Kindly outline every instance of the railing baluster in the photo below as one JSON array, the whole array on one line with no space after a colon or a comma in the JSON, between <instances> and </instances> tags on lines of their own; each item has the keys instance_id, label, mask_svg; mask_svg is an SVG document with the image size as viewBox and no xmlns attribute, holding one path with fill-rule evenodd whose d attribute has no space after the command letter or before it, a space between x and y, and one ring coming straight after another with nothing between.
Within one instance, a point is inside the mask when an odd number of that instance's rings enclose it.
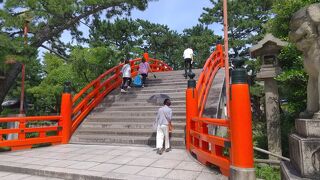
<instances>
[{"instance_id":1,"label":"railing baluster","mask_svg":"<svg viewBox=\"0 0 320 180\"><path fill-rule=\"evenodd\" d=\"M18 139L21 140L25 140L26 136L25 131L26 121L23 117L19 122L19 128Z\"/></svg>"}]
</instances>

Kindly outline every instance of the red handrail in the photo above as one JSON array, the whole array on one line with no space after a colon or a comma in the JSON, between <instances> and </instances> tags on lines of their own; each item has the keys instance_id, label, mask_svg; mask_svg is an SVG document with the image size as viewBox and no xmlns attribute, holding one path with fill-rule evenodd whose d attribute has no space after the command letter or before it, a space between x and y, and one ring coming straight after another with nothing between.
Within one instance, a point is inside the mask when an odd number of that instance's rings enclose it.
<instances>
[{"instance_id":1,"label":"red handrail","mask_svg":"<svg viewBox=\"0 0 320 180\"><path fill-rule=\"evenodd\" d=\"M208 95L215 76L219 70L225 66L225 60L223 50L221 45L217 45L216 49L210 56L207 60L199 77L197 84L195 88L188 88L186 94L186 98L187 114L186 118L187 122L186 129L186 146L189 151L195 154L197 158L201 163L205 164L209 162L220 167L221 172L225 175L229 176L230 162L229 157L223 154L224 148L229 148L225 146L230 142L229 138L224 138L212 135L208 133L208 125L223 126L229 128L229 119L217 119L202 117L205 107L207 100Z\"/></svg>"},{"instance_id":2,"label":"red handrail","mask_svg":"<svg viewBox=\"0 0 320 180\"><path fill-rule=\"evenodd\" d=\"M0 118L0 123L13 123L17 121L18 127L13 129L0 129L0 147L9 147L14 150L29 148L37 144L46 143L57 144L64 143L68 143L70 137L88 114L95 107L102 101L104 97L114 89L120 86L122 80L120 72L123 65L122 63L108 70L102 74L96 79L91 82L81 90L72 98L70 93L64 93L62 97L61 115L57 116L41 116L19 117L8 117ZM149 58L150 67L153 72L164 71L169 71L173 70L170 66L158 59ZM138 64L141 60L141 58L130 60L130 64L132 69L132 76L138 75ZM28 127L31 121L46 122L53 122L45 126ZM18 134L18 139L10 140L4 139L3 135L13 134L12 133ZM46 132L55 131L56 135L48 136ZM27 137L28 133L38 133L33 135L37 137Z\"/></svg>"},{"instance_id":3,"label":"red handrail","mask_svg":"<svg viewBox=\"0 0 320 180\"><path fill-rule=\"evenodd\" d=\"M34 144L49 143L55 144L60 142L62 138L60 133L55 134L57 135L48 136L46 132L54 131L58 132L62 129L59 125L61 122L61 116L31 116L29 117L10 117L0 118L0 123L7 123L9 122L14 123L18 122L18 127L13 129L0 129L0 147L11 147L11 150L17 150L27 148L31 148ZM32 122L35 121L42 121L49 122L54 121L48 125L39 127L28 127L28 123ZM18 134L18 139L12 140L5 140L1 137L8 134ZM30 133L38 133L37 137L26 137Z\"/></svg>"}]
</instances>

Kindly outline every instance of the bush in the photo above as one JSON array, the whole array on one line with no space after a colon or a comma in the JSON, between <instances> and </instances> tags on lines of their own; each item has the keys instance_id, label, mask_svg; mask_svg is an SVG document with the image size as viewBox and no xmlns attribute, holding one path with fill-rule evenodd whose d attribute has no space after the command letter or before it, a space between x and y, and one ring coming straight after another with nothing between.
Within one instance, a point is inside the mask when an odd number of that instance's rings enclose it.
<instances>
[{"instance_id":1,"label":"bush","mask_svg":"<svg viewBox=\"0 0 320 180\"><path fill-rule=\"evenodd\" d=\"M257 178L261 178L267 180L280 180L280 168L278 167L272 167L267 165L257 164L255 168L256 172L256 176Z\"/></svg>"}]
</instances>

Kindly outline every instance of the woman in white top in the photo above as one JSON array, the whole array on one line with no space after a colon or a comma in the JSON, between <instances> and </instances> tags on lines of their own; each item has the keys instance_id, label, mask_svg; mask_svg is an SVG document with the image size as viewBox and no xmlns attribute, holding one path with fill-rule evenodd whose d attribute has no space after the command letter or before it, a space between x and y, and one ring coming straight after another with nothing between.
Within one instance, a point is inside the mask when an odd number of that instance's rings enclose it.
<instances>
[{"instance_id":1,"label":"woman in white top","mask_svg":"<svg viewBox=\"0 0 320 180\"><path fill-rule=\"evenodd\" d=\"M130 87L131 72L131 68L129 62L129 60L126 60L124 65L123 66L121 70L123 81L121 87L121 92L127 92L126 90L129 85Z\"/></svg>"}]
</instances>

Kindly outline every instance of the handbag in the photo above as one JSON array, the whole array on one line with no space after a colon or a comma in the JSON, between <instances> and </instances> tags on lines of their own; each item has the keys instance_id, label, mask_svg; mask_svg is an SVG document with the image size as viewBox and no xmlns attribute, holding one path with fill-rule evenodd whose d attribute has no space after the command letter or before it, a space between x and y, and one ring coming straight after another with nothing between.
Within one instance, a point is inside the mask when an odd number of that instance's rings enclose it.
<instances>
[{"instance_id":1,"label":"handbag","mask_svg":"<svg viewBox=\"0 0 320 180\"><path fill-rule=\"evenodd\" d=\"M168 128L169 126L169 132L172 132L174 129L173 125L171 124L173 123L169 123Z\"/></svg>"}]
</instances>

